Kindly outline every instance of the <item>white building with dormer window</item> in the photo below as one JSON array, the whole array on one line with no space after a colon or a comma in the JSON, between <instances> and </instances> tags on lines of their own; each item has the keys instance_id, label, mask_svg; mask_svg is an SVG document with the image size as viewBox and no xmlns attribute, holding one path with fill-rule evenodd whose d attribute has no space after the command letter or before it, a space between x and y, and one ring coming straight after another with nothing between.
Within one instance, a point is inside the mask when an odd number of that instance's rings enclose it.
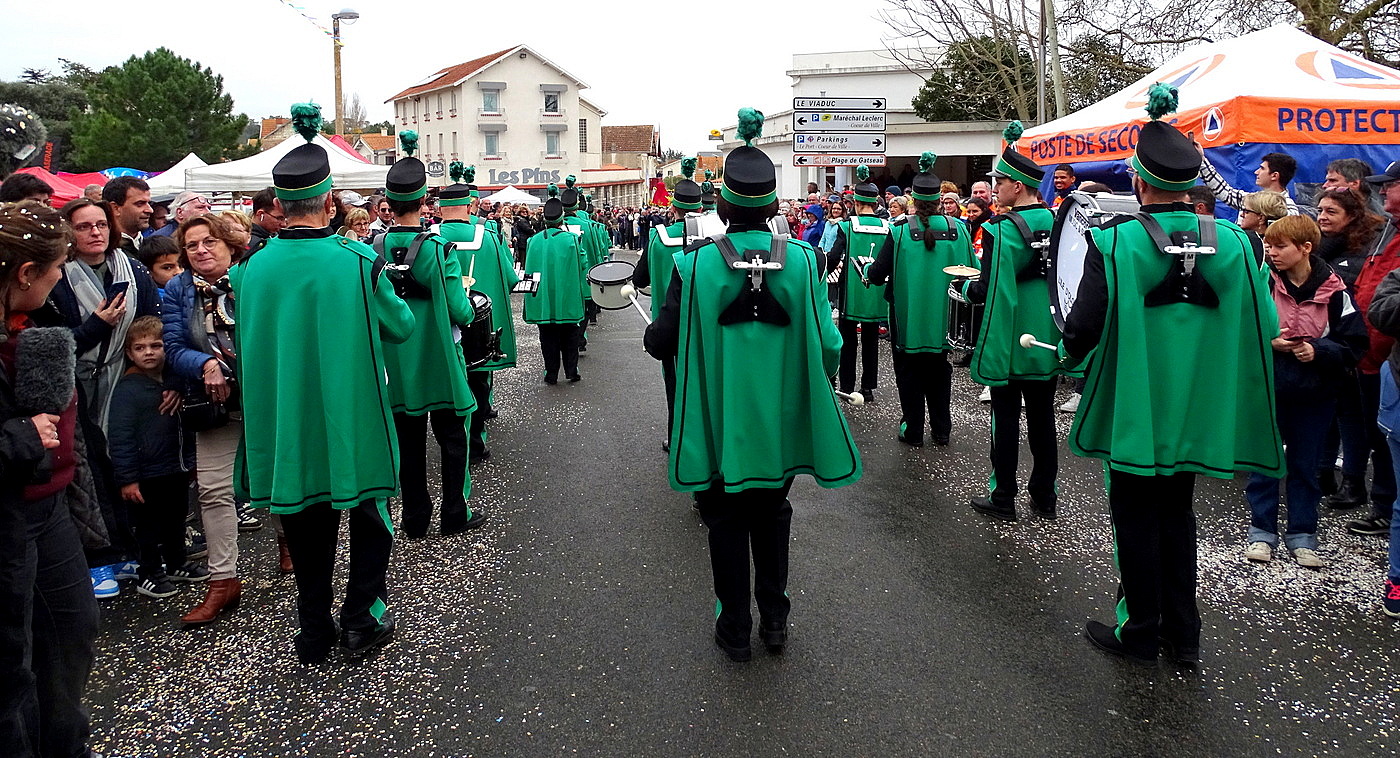
<instances>
[{"instance_id":1,"label":"white building with dormer window","mask_svg":"<svg viewBox=\"0 0 1400 758\"><path fill-rule=\"evenodd\" d=\"M640 168L603 167L602 119L606 112L581 95L588 85L525 45L518 45L437 71L384 101L394 106L394 123L399 131L411 129L419 133L418 157L429 166L429 187L450 184L446 168L453 159L476 167L476 183L484 194L510 185L544 198L548 183L563 185L566 175L576 175L578 184L594 195L595 205L637 194L645 179Z\"/></svg>"}]
</instances>

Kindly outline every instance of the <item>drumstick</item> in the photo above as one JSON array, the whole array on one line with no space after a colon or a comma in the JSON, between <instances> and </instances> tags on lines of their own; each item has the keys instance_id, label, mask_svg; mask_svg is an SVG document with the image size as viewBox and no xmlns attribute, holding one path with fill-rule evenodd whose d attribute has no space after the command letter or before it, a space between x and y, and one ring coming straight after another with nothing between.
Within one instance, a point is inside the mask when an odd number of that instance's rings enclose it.
<instances>
[{"instance_id":1,"label":"drumstick","mask_svg":"<svg viewBox=\"0 0 1400 758\"><path fill-rule=\"evenodd\" d=\"M845 400L851 404L857 406L863 405L864 401L863 395L859 392L845 393L838 390L833 390L836 396Z\"/></svg>"},{"instance_id":2,"label":"drumstick","mask_svg":"<svg viewBox=\"0 0 1400 758\"><path fill-rule=\"evenodd\" d=\"M637 300L635 287L629 283L623 285L619 290L619 294L629 299L634 307L649 326L652 322L650 316Z\"/></svg>"},{"instance_id":3,"label":"drumstick","mask_svg":"<svg viewBox=\"0 0 1400 758\"><path fill-rule=\"evenodd\" d=\"M1023 348L1038 347L1054 351L1058 351L1058 347L1035 339L1034 334L1026 333L1020 336L1019 343Z\"/></svg>"},{"instance_id":4,"label":"drumstick","mask_svg":"<svg viewBox=\"0 0 1400 758\"><path fill-rule=\"evenodd\" d=\"M469 278L473 278L474 283L474 273L475 255L473 255L469 263L469 269L466 275Z\"/></svg>"}]
</instances>

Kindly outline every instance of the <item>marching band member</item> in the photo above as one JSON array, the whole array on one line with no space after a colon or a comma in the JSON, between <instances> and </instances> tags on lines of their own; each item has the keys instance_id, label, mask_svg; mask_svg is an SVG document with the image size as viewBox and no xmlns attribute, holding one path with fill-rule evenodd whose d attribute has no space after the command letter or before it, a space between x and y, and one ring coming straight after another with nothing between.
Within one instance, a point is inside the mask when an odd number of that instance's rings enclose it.
<instances>
[{"instance_id":1,"label":"marching band member","mask_svg":"<svg viewBox=\"0 0 1400 758\"><path fill-rule=\"evenodd\" d=\"M559 197L566 213L565 226L571 232L579 236L581 247L585 254L585 273L606 259L610 247L605 227L590 217L587 211L587 200L582 192L574 186L577 178L570 174L566 179L566 187ZM586 328L589 323L596 323L599 309L593 301L586 279L583 283L585 302L585 316L579 339L579 351L586 351Z\"/></svg>"},{"instance_id":2,"label":"marching band member","mask_svg":"<svg viewBox=\"0 0 1400 758\"><path fill-rule=\"evenodd\" d=\"M746 142L727 156L717 211L729 228L723 238L696 243L677 255L659 318L647 329L644 345L653 358L676 358L678 403L668 467L673 490L696 493L697 508L708 530L717 606L714 641L735 662L751 659L750 545L754 569L753 590L761 616L760 638L770 652L781 652L786 643L790 602L786 592L791 506L786 498L796 475L811 474L822 487L840 487L860 479L861 459L829 382L839 356L840 338L831 319L820 257L809 245L770 232L766 222L777 212L776 179L772 161L751 143L761 132L762 114L748 107L739 112L739 136Z\"/></svg>"},{"instance_id":3,"label":"marching band member","mask_svg":"<svg viewBox=\"0 0 1400 758\"><path fill-rule=\"evenodd\" d=\"M869 181L869 166L859 165L856 171L858 184L854 193L856 218L839 221L832 249L827 254L827 272L838 272L836 308L839 312L838 326L842 339L838 384L842 392L851 393L855 384L858 337L861 356L861 392L866 402L873 402L878 382L879 323L888 320L889 312L885 285L872 285L860 272L872 262L889 237L890 224L875 214L879 199L879 188Z\"/></svg>"},{"instance_id":4,"label":"marching band member","mask_svg":"<svg viewBox=\"0 0 1400 758\"><path fill-rule=\"evenodd\" d=\"M578 369L579 336L584 318L584 292L587 286L584 280L586 258L579 235L564 230L565 217L564 204L557 196L558 188L551 183L543 212L546 228L529 239L524 270L527 277L539 274L538 291L525 296L524 321L539 325L541 346L545 368L544 381L550 385L556 385L561 359L566 377L572 383L581 379Z\"/></svg>"},{"instance_id":5,"label":"marching band member","mask_svg":"<svg viewBox=\"0 0 1400 758\"><path fill-rule=\"evenodd\" d=\"M287 226L255 254L230 270L230 280L237 297L238 370L244 411L244 455L239 457L236 480L253 505L280 515L294 564L300 630L293 643L302 663L322 662L338 642L349 658L362 656L393 639L394 623L387 611L386 578L393 538L386 500L398 491L397 451L383 356L386 343L404 342L414 330L415 316L384 276L383 263L369 246L335 235L329 224L334 209L329 161L324 149L310 142L319 131L319 106L299 104L291 108L295 128L308 141L284 155L272 170L276 211L285 215ZM333 572L342 510L349 515L351 567L338 627L331 614Z\"/></svg>"},{"instance_id":6,"label":"marching band member","mask_svg":"<svg viewBox=\"0 0 1400 758\"><path fill-rule=\"evenodd\" d=\"M420 538L427 534L433 509L427 486L426 437L429 423L441 450L442 494L440 533L445 536L482 526L487 516L468 507L470 488L465 420L476 409L476 402L468 386L464 362L452 333L453 325L469 325L474 314L461 283L458 259L444 238L421 227L427 176L423 162L413 156L417 146L417 133L407 129L399 134L405 156L392 165L386 178L386 195L396 223L374 240L373 247L389 264L395 286L413 312L418 326L408 341L385 348L390 394L399 444L402 479L402 527L407 537Z\"/></svg>"},{"instance_id":7,"label":"marching band member","mask_svg":"<svg viewBox=\"0 0 1400 758\"><path fill-rule=\"evenodd\" d=\"M1169 660L1187 664L1199 661L1200 618L1196 602L1197 552L1193 491L1197 474L1227 479L1244 470L1279 478L1284 466L1274 407L1271 340L1280 333L1259 243L1230 222L1196 215L1185 191L1196 183L1202 159L1189 138L1159 118L1176 109L1176 88L1157 83L1149 90L1149 116L1129 166L1142 211L1088 231L1089 249L1074 306L1068 315L1060 356L1074 362L1091 354L1085 392L1067 442L1076 454L1104 460L1119 579L1115 625L1089 620L1084 634L1098 648L1138 664L1155 665L1160 644Z\"/></svg>"},{"instance_id":8,"label":"marching band member","mask_svg":"<svg viewBox=\"0 0 1400 758\"><path fill-rule=\"evenodd\" d=\"M648 244L639 258L632 280L635 287L654 287L650 303L651 318L653 322L659 317L665 293L656 290L669 284L674 268L673 255L681 250L687 242L685 216L701 209L703 205L703 189L690 178L694 171L696 159L687 157L681 160L683 178L673 188L670 214L673 221L667 226L652 226ZM675 360L663 358L661 364L667 403L667 436L662 445L662 450L669 451L674 409L675 383Z\"/></svg>"},{"instance_id":9,"label":"marching band member","mask_svg":"<svg viewBox=\"0 0 1400 758\"><path fill-rule=\"evenodd\" d=\"M919 172L912 179L913 213L893 224L874 263L869 265L866 276L873 287L888 284L885 295L889 308L893 366L903 417L897 439L911 446L920 448L924 443L925 413L936 445L948 445L951 433L951 368L947 356L947 290L954 277L943 270L952 265L973 266L975 262L964 224L938 211L940 180L932 171L936 155L925 151L919 161Z\"/></svg>"},{"instance_id":10,"label":"marching band member","mask_svg":"<svg viewBox=\"0 0 1400 758\"><path fill-rule=\"evenodd\" d=\"M1014 149L1022 131L1020 121L1011 123L1002 134L1008 143L992 169L996 202L1009 210L982 224L985 252L981 263L982 275L964 287L971 302L985 302L981 328L970 367L973 380L990 388L992 422L990 494L971 498L973 508L993 518L1015 521L1021 410L1024 406L1033 465L1027 488L1032 512L1048 521L1057 518L1057 441L1054 423L1054 396L1058 376L1067 371L1048 351L1023 349L1017 341L1026 332L1051 345L1061 337L1050 310L1048 276L1048 244L1055 217L1041 199L1038 189L1045 171Z\"/></svg>"},{"instance_id":11,"label":"marching band member","mask_svg":"<svg viewBox=\"0 0 1400 758\"><path fill-rule=\"evenodd\" d=\"M716 206L716 194L714 185L712 181L714 177L714 172L709 169L705 169L703 174L704 180L700 184L702 193L701 198L702 210L706 213L714 213Z\"/></svg>"},{"instance_id":12,"label":"marching band member","mask_svg":"<svg viewBox=\"0 0 1400 758\"><path fill-rule=\"evenodd\" d=\"M468 371L466 378L477 407L471 414L468 439L469 463L488 459L486 421L496 415L492 402L494 372L516 366L516 344L513 315L509 297L513 288L520 280L514 268L508 247L487 222L476 214L480 196L471 184L476 170L454 160L449 167L450 178L456 183L443 189L438 198L443 220L436 232L455 247L455 256L465 289L485 293L491 300L492 328L500 331L499 357L493 357L484 365Z\"/></svg>"}]
</instances>

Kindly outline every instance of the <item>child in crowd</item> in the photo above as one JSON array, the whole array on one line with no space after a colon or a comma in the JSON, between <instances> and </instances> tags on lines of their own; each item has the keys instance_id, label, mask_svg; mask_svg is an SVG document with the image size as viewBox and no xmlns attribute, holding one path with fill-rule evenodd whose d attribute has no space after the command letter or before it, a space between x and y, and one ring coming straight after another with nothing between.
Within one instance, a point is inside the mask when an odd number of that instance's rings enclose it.
<instances>
[{"instance_id":1,"label":"child in crowd","mask_svg":"<svg viewBox=\"0 0 1400 758\"><path fill-rule=\"evenodd\" d=\"M1277 421L1287 454L1287 520L1284 543L1300 567L1320 568L1325 564L1316 551L1320 493L1316 462L1330 426L1340 388L1348 373L1368 348L1367 330L1341 279L1321 257L1313 253L1320 240L1320 228L1309 216L1291 215L1272 222L1264 233L1264 246L1281 331L1272 341ZM1245 488L1252 515L1245 558L1261 562L1269 561L1278 542L1279 479L1252 473Z\"/></svg>"},{"instance_id":2,"label":"child in crowd","mask_svg":"<svg viewBox=\"0 0 1400 758\"><path fill-rule=\"evenodd\" d=\"M163 299L165 286L168 281L183 272L183 268L179 261L180 251L174 237L161 235L145 239L137 253L137 258L147 267L158 290L158 297Z\"/></svg>"},{"instance_id":3,"label":"child in crowd","mask_svg":"<svg viewBox=\"0 0 1400 758\"><path fill-rule=\"evenodd\" d=\"M165 362L161 320L153 315L136 318L126 335L125 352L130 365L113 390L109 446L116 481L121 487L121 496L128 502L139 548L139 593L155 598L166 598L177 592L171 581L198 582L208 580L209 572L197 563L187 562L185 555L185 523L188 486L195 461L193 438L183 430L179 415L160 414ZM147 238L145 245L168 237Z\"/></svg>"}]
</instances>

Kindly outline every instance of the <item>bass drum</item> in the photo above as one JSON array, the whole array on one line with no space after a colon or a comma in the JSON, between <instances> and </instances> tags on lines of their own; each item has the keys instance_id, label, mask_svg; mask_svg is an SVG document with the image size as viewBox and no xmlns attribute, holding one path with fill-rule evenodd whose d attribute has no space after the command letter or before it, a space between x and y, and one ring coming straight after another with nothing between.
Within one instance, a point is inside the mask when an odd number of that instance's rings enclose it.
<instances>
[{"instance_id":1,"label":"bass drum","mask_svg":"<svg viewBox=\"0 0 1400 758\"><path fill-rule=\"evenodd\" d=\"M1051 234L1049 252L1050 270L1047 279L1052 317L1060 330L1064 329L1067 317L1072 310L1084 269L1084 261L1088 252L1087 232L1119 217L1136 213L1141 206L1133 195L1073 192L1063 200L1058 209Z\"/></svg>"},{"instance_id":2,"label":"bass drum","mask_svg":"<svg viewBox=\"0 0 1400 758\"><path fill-rule=\"evenodd\" d=\"M503 355L499 350L500 340L500 330L493 329L492 302L488 295L480 291L471 290L467 295L474 314L472 322L461 328L461 345L468 372L479 368Z\"/></svg>"},{"instance_id":3,"label":"bass drum","mask_svg":"<svg viewBox=\"0 0 1400 758\"><path fill-rule=\"evenodd\" d=\"M607 310L618 310L631 307L631 300L620 292L624 286L631 282L635 267L632 263L619 260L611 260L595 265L588 270L587 277L593 301L598 307Z\"/></svg>"}]
</instances>

